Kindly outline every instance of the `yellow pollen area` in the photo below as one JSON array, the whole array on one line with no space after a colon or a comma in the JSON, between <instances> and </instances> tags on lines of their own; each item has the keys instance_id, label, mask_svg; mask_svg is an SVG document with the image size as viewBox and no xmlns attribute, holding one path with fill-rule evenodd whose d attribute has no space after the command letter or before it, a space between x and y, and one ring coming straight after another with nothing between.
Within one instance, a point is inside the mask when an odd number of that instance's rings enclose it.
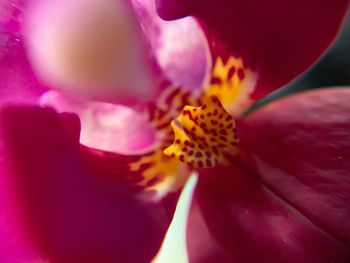
<instances>
[{"instance_id":1,"label":"yellow pollen area","mask_svg":"<svg viewBox=\"0 0 350 263\"><path fill-rule=\"evenodd\" d=\"M130 164L130 171L137 174L137 184L147 191L154 192L156 199L161 198L170 191L176 191L181 188L190 174L192 168L207 168L214 167L219 164L227 164L233 156L237 155L238 151L237 145L238 141L235 131L235 123L233 119L246 109L252 101L250 97L256 85L257 75L245 66L242 59L231 56L226 61L218 57L213 65L211 83L200 91L193 92L184 90L180 87L169 86L164 89L154 104L150 105L147 116L146 116L156 131L156 142L152 152L140 157L137 161ZM170 147L166 147L172 143Z\"/></svg>"},{"instance_id":2,"label":"yellow pollen area","mask_svg":"<svg viewBox=\"0 0 350 263\"><path fill-rule=\"evenodd\" d=\"M213 167L219 164L223 164L227 163L228 159L237 154L237 146L238 140L235 131L235 123L232 117L225 110L217 97L212 96L203 101L202 106L198 107L185 106L179 117L172 121L171 125L174 131L175 137L173 144L164 150L164 155L171 157L176 157L181 161L195 168L208 168Z\"/></svg>"},{"instance_id":3,"label":"yellow pollen area","mask_svg":"<svg viewBox=\"0 0 350 263\"><path fill-rule=\"evenodd\" d=\"M215 62L213 69L211 82L204 90L203 98L207 98L214 95L220 100L227 112L234 116L237 116L251 104L250 95L254 90L257 80L257 75L248 68L243 65L243 59L230 56L225 64L222 59L223 58L218 57Z\"/></svg>"},{"instance_id":4,"label":"yellow pollen area","mask_svg":"<svg viewBox=\"0 0 350 263\"><path fill-rule=\"evenodd\" d=\"M178 160L174 158L170 158L164 155L162 149L160 149L142 157L136 162L130 164L130 171L134 171L139 173L143 177L141 181L137 184L142 187L147 191L154 191L155 195L155 199L159 199L163 197L167 192L172 191L176 191L182 187L186 181L190 173L187 166L183 164Z\"/></svg>"}]
</instances>

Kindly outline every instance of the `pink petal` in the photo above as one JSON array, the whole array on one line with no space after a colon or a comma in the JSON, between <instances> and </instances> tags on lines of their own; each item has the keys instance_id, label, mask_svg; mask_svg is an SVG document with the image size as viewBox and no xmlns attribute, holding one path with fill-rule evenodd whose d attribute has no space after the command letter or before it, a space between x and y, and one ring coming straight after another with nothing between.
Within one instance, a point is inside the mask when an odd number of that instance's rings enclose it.
<instances>
[{"instance_id":1,"label":"pink petal","mask_svg":"<svg viewBox=\"0 0 350 263\"><path fill-rule=\"evenodd\" d=\"M133 0L133 3L137 12L144 31L151 46L156 59L164 77L168 78L173 84L181 86L185 89L189 89L202 88L206 80L205 78L211 67L211 60L209 48L204 34L200 27L193 18L188 17L174 21L165 21L159 18L155 9L155 5L153 1Z\"/></svg>"},{"instance_id":2,"label":"pink petal","mask_svg":"<svg viewBox=\"0 0 350 263\"><path fill-rule=\"evenodd\" d=\"M65 114L57 115L52 109L33 107L9 107L1 110L1 118L2 140L6 149L5 162L9 167L7 174L11 191L17 195L14 203L20 209L13 209L19 213L17 219L21 226L32 241L32 245L51 261L56 262L149 262L154 256L158 249L170 219L164 207L159 203L147 203L137 198L135 188L127 184L119 177L106 177L104 170L92 169L89 159L82 158L84 154L78 144L79 134L79 120L73 115Z\"/></svg>"},{"instance_id":3,"label":"pink petal","mask_svg":"<svg viewBox=\"0 0 350 263\"><path fill-rule=\"evenodd\" d=\"M79 116L82 126L81 131L80 142L84 145L93 148L106 151L125 154L131 154L149 149L155 142L155 132L146 119L146 117L130 108L124 106L101 102L90 101L75 97L71 97L59 91L49 91L42 96L40 101L42 105L54 107L59 112L73 112Z\"/></svg>"}]
</instances>

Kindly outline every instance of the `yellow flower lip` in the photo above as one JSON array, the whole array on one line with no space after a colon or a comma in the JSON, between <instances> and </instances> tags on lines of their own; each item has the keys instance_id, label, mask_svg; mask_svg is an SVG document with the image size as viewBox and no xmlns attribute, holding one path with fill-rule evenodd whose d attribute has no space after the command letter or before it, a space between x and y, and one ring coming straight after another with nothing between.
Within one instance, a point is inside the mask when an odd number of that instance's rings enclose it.
<instances>
[{"instance_id":1,"label":"yellow flower lip","mask_svg":"<svg viewBox=\"0 0 350 263\"><path fill-rule=\"evenodd\" d=\"M214 96L211 96L204 100L202 105L198 107L185 106L179 117L172 121L171 125L174 131L175 137L173 144L164 150L164 155L171 157L175 157L194 168L209 168L214 167L220 163L226 163L228 158L237 154L237 147L238 139L236 136L234 119L226 112L218 98Z\"/></svg>"}]
</instances>

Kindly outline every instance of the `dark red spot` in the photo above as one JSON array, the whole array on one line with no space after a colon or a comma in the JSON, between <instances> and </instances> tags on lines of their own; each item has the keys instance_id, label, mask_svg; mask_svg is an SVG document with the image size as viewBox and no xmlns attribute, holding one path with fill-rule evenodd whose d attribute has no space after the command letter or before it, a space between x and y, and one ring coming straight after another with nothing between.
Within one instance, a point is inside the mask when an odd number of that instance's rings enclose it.
<instances>
[{"instance_id":1,"label":"dark red spot","mask_svg":"<svg viewBox=\"0 0 350 263\"><path fill-rule=\"evenodd\" d=\"M191 156L194 154L194 151L192 150L188 152L188 155Z\"/></svg>"},{"instance_id":2,"label":"dark red spot","mask_svg":"<svg viewBox=\"0 0 350 263\"><path fill-rule=\"evenodd\" d=\"M185 146L182 150L183 152L187 152L188 150L187 146L186 148Z\"/></svg>"},{"instance_id":3,"label":"dark red spot","mask_svg":"<svg viewBox=\"0 0 350 263\"><path fill-rule=\"evenodd\" d=\"M181 154L179 157L180 161L184 162L185 156Z\"/></svg>"},{"instance_id":4,"label":"dark red spot","mask_svg":"<svg viewBox=\"0 0 350 263\"><path fill-rule=\"evenodd\" d=\"M172 105L171 104L176 97L180 92L181 90L177 88L178 89L176 89L167 97L166 102L168 105Z\"/></svg>"},{"instance_id":5,"label":"dark red spot","mask_svg":"<svg viewBox=\"0 0 350 263\"><path fill-rule=\"evenodd\" d=\"M206 161L206 165L209 167L213 166L212 165L211 161L208 159Z\"/></svg>"},{"instance_id":6,"label":"dark red spot","mask_svg":"<svg viewBox=\"0 0 350 263\"><path fill-rule=\"evenodd\" d=\"M207 142L205 141L203 141L204 146L205 148L209 148L209 146Z\"/></svg>"},{"instance_id":7,"label":"dark red spot","mask_svg":"<svg viewBox=\"0 0 350 263\"><path fill-rule=\"evenodd\" d=\"M206 150L205 154L209 159L211 157L211 153L207 151Z\"/></svg>"},{"instance_id":8,"label":"dark red spot","mask_svg":"<svg viewBox=\"0 0 350 263\"><path fill-rule=\"evenodd\" d=\"M228 129L233 128L233 123L229 123L226 127Z\"/></svg>"},{"instance_id":9,"label":"dark red spot","mask_svg":"<svg viewBox=\"0 0 350 263\"><path fill-rule=\"evenodd\" d=\"M194 147L194 144L187 140L186 139L184 143L186 147L187 146L188 146L192 148Z\"/></svg>"},{"instance_id":10,"label":"dark red spot","mask_svg":"<svg viewBox=\"0 0 350 263\"><path fill-rule=\"evenodd\" d=\"M245 78L245 74L243 69L241 68L239 68L237 74L238 72L238 76L240 80L243 80Z\"/></svg>"},{"instance_id":11,"label":"dark red spot","mask_svg":"<svg viewBox=\"0 0 350 263\"><path fill-rule=\"evenodd\" d=\"M227 138L223 136L219 136L219 139L225 142L227 142Z\"/></svg>"},{"instance_id":12,"label":"dark red spot","mask_svg":"<svg viewBox=\"0 0 350 263\"><path fill-rule=\"evenodd\" d=\"M232 118L231 116L227 116L225 119L225 121L229 121L233 119Z\"/></svg>"},{"instance_id":13,"label":"dark red spot","mask_svg":"<svg viewBox=\"0 0 350 263\"><path fill-rule=\"evenodd\" d=\"M226 129L222 129L218 132L222 135L227 135L228 133Z\"/></svg>"},{"instance_id":14,"label":"dark red spot","mask_svg":"<svg viewBox=\"0 0 350 263\"><path fill-rule=\"evenodd\" d=\"M222 114L221 114L217 117L220 119L222 119L224 115Z\"/></svg>"},{"instance_id":15,"label":"dark red spot","mask_svg":"<svg viewBox=\"0 0 350 263\"><path fill-rule=\"evenodd\" d=\"M196 152L195 157L199 158L203 157L203 154L200 152Z\"/></svg>"},{"instance_id":16,"label":"dark red spot","mask_svg":"<svg viewBox=\"0 0 350 263\"><path fill-rule=\"evenodd\" d=\"M228 80L231 79L234 75L236 71L236 68L233 66L232 66L229 71L227 77Z\"/></svg>"},{"instance_id":17,"label":"dark red spot","mask_svg":"<svg viewBox=\"0 0 350 263\"><path fill-rule=\"evenodd\" d=\"M175 143L178 144L182 143L181 142L181 140L180 139L176 139Z\"/></svg>"},{"instance_id":18,"label":"dark red spot","mask_svg":"<svg viewBox=\"0 0 350 263\"><path fill-rule=\"evenodd\" d=\"M197 141L197 137L195 133L190 133L190 136L193 141Z\"/></svg>"},{"instance_id":19,"label":"dark red spot","mask_svg":"<svg viewBox=\"0 0 350 263\"><path fill-rule=\"evenodd\" d=\"M211 124L213 125L217 125L218 123L219 122L215 120L211 120Z\"/></svg>"},{"instance_id":20,"label":"dark red spot","mask_svg":"<svg viewBox=\"0 0 350 263\"><path fill-rule=\"evenodd\" d=\"M212 101L213 103L217 103L218 101L219 100L215 97L212 97Z\"/></svg>"},{"instance_id":21,"label":"dark red spot","mask_svg":"<svg viewBox=\"0 0 350 263\"><path fill-rule=\"evenodd\" d=\"M218 134L216 130L217 129L212 129L209 131L213 134L211 135L217 136Z\"/></svg>"},{"instance_id":22,"label":"dark red spot","mask_svg":"<svg viewBox=\"0 0 350 263\"><path fill-rule=\"evenodd\" d=\"M211 83L214 84L216 84L220 85L221 83L221 79L217 77L214 77L214 75L211 79Z\"/></svg>"},{"instance_id":23,"label":"dark red spot","mask_svg":"<svg viewBox=\"0 0 350 263\"><path fill-rule=\"evenodd\" d=\"M182 112L184 116L187 115L191 116L191 112L188 110L183 110L183 112Z\"/></svg>"},{"instance_id":24,"label":"dark red spot","mask_svg":"<svg viewBox=\"0 0 350 263\"><path fill-rule=\"evenodd\" d=\"M198 166L199 167L201 168L204 167L204 165L202 161L199 161L197 162Z\"/></svg>"},{"instance_id":25,"label":"dark red spot","mask_svg":"<svg viewBox=\"0 0 350 263\"><path fill-rule=\"evenodd\" d=\"M147 186L151 187L152 186L156 185L157 183L161 181L162 176L158 175L156 176L147 182Z\"/></svg>"},{"instance_id":26,"label":"dark red spot","mask_svg":"<svg viewBox=\"0 0 350 263\"><path fill-rule=\"evenodd\" d=\"M201 106L202 110L204 110L208 107L206 106L208 105L204 104Z\"/></svg>"},{"instance_id":27,"label":"dark red spot","mask_svg":"<svg viewBox=\"0 0 350 263\"><path fill-rule=\"evenodd\" d=\"M140 168L138 169L142 170L146 170L153 166L154 162L149 162L141 164Z\"/></svg>"},{"instance_id":28,"label":"dark red spot","mask_svg":"<svg viewBox=\"0 0 350 263\"><path fill-rule=\"evenodd\" d=\"M202 122L200 125L200 126L202 129L206 129L207 127L206 123Z\"/></svg>"}]
</instances>

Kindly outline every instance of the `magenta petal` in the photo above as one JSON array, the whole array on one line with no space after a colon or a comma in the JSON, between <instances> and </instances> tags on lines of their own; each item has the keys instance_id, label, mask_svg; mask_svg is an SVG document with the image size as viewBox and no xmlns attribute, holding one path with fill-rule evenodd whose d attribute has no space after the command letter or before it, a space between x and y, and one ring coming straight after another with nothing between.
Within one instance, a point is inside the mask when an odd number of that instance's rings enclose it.
<instances>
[{"instance_id":1,"label":"magenta petal","mask_svg":"<svg viewBox=\"0 0 350 263\"><path fill-rule=\"evenodd\" d=\"M16 195L16 204L21 208L19 221L30 236L37 248L52 262L149 262L157 252L169 221L168 216L162 204L144 203L117 178L106 179L102 174L88 169L84 160L79 155L80 148L78 143L79 131L79 120L73 115L65 114L59 115L51 109L34 107L30 108L18 107L2 108L0 119L4 145L7 152L5 162L10 165L12 190ZM123 191L114 191L124 186Z\"/></svg>"},{"instance_id":2,"label":"magenta petal","mask_svg":"<svg viewBox=\"0 0 350 263\"><path fill-rule=\"evenodd\" d=\"M213 255L222 262L254 263L258 262L265 263L308 263L312 262L323 263L331 262L344 263L350 259L350 249L331 235L322 229L266 188L250 172L233 163L230 167L205 170L200 173L199 184L195 194L195 202L198 203L202 216L190 217L188 228L188 233L197 238L189 238L189 253L191 262L213 262ZM195 249L197 243L202 242L202 246L208 249ZM202 240L203 231L211 233L211 240L206 232ZM197 212L193 210L192 214Z\"/></svg>"},{"instance_id":3,"label":"magenta petal","mask_svg":"<svg viewBox=\"0 0 350 263\"><path fill-rule=\"evenodd\" d=\"M316 90L288 97L263 107L247 117L238 126L238 135L241 139L241 146L246 150L249 157L247 164L258 174L269 188L317 225L350 247L350 161L349 157L350 147L350 88L334 88L332 89Z\"/></svg>"},{"instance_id":4,"label":"magenta petal","mask_svg":"<svg viewBox=\"0 0 350 263\"><path fill-rule=\"evenodd\" d=\"M26 5L29 0L2 0L0 3L0 28L3 28L5 31L17 33L21 30L22 17L23 13L22 12Z\"/></svg>"},{"instance_id":5,"label":"magenta petal","mask_svg":"<svg viewBox=\"0 0 350 263\"><path fill-rule=\"evenodd\" d=\"M2 32L0 28L0 103L12 102L29 103L36 104L40 96L46 89L38 81L34 75L29 64L22 40L13 34Z\"/></svg>"}]
</instances>

